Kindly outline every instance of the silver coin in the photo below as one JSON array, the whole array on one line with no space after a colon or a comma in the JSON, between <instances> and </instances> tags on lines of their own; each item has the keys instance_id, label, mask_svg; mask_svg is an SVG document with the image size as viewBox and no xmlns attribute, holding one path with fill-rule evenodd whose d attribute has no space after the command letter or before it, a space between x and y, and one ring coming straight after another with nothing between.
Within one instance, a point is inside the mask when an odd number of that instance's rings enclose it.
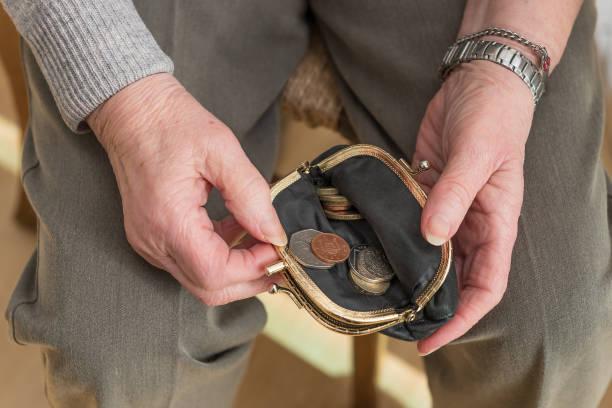
<instances>
[{"instance_id":1,"label":"silver coin","mask_svg":"<svg viewBox=\"0 0 612 408\"><path fill-rule=\"evenodd\" d=\"M381 249L365 245L359 245L352 249L349 261L350 266L359 277L362 280L372 283L388 282L393 278L394 273L384 253Z\"/></svg>"},{"instance_id":2,"label":"silver coin","mask_svg":"<svg viewBox=\"0 0 612 408\"><path fill-rule=\"evenodd\" d=\"M329 211L324 208L324 212L328 219L333 220L348 221L355 220L359 220L364 219L362 215L353 211Z\"/></svg>"},{"instance_id":3,"label":"silver coin","mask_svg":"<svg viewBox=\"0 0 612 408\"><path fill-rule=\"evenodd\" d=\"M390 286L390 282L371 283L363 279L351 268L350 271L350 277L352 281L362 293L373 295L381 295L385 293Z\"/></svg>"},{"instance_id":4,"label":"silver coin","mask_svg":"<svg viewBox=\"0 0 612 408\"><path fill-rule=\"evenodd\" d=\"M329 269L334 265L322 261L314 255L311 249L311 240L322 232L312 229L305 229L292 234L289 241L289 251L300 264L306 267L316 269Z\"/></svg>"},{"instance_id":5,"label":"silver coin","mask_svg":"<svg viewBox=\"0 0 612 408\"><path fill-rule=\"evenodd\" d=\"M336 204L337 205L351 205L351 203L348 199L348 198L342 195L337 194L335 195L325 195L319 196L319 200L323 203L332 205Z\"/></svg>"},{"instance_id":6,"label":"silver coin","mask_svg":"<svg viewBox=\"0 0 612 408\"><path fill-rule=\"evenodd\" d=\"M317 194L320 196L338 195L338 190L334 187L325 186L317 188Z\"/></svg>"}]
</instances>

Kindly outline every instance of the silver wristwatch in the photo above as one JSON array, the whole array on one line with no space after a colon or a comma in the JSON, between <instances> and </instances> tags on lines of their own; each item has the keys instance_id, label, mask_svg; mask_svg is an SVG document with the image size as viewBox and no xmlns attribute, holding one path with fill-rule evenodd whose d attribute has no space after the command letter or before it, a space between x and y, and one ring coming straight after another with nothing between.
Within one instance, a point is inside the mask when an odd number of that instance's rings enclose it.
<instances>
[{"instance_id":1,"label":"silver wristwatch","mask_svg":"<svg viewBox=\"0 0 612 408\"><path fill-rule=\"evenodd\" d=\"M507 45L492 41L471 39L461 41L454 44L449 48L444 56L440 69L440 74L443 79L459 64L476 60L486 60L494 62L510 70L519 76L527 85L532 93L535 103L538 102L545 90L545 84L547 76L546 72L541 68L536 65L519 51Z\"/></svg>"}]
</instances>

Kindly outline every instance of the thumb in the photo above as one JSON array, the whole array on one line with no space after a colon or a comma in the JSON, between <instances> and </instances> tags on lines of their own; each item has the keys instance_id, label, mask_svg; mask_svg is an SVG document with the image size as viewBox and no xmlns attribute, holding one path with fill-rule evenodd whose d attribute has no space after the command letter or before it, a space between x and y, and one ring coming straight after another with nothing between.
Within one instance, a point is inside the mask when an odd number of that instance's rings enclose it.
<instances>
[{"instance_id":1,"label":"thumb","mask_svg":"<svg viewBox=\"0 0 612 408\"><path fill-rule=\"evenodd\" d=\"M430 192L422 214L421 223L421 229L424 236L430 244L439 246L451 239L457 231L473 201L476 195L487 181L491 174L490 166L487 160L478 154L463 150L451 154L442 173Z\"/></svg>"},{"instance_id":2,"label":"thumb","mask_svg":"<svg viewBox=\"0 0 612 408\"><path fill-rule=\"evenodd\" d=\"M245 154L237 140L232 135L232 139L224 145L222 153L212 158L208 171L209 181L218 188L225 201L226 206L241 226L250 234L258 240L280 246L286 245L287 238L271 202L269 185Z\"/></svg>"}]
</instances>

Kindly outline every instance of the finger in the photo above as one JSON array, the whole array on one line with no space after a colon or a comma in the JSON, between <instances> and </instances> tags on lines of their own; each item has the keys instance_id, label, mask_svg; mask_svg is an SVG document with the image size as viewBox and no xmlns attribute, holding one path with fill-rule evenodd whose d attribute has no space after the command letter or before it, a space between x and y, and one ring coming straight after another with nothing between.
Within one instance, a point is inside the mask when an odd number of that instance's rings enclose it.
<instances>
[{"instance_id":1,"label":"finger","mask_svg":"<svg viewBox=\"0 0 612 408\"><path fill-rule=\"evenodd\" d=\"M428 338L421 340L417 343L417 348L420 355L428 355L463 335L470 329L489 311L497 304L497 297L490 292L477 288L463 288L463 294L461 298L461 302L457 309L454 317Z\"/></svg>"},{"instance_id":2,"label":"finger","mask_svg":"<svg viewBox=\"0 0 612 408\"><path fill-rule=\"evenodd\" d=\"M271 202L269 185L250 161L233 135L223 138L216 148L209 155L207 167L209 181L217 187L225 200L226 206L240 224L253 236L259 240L281 246L286 245L287 238Z\"/></svg>"},{"instance_id":3,"label":"finger","mask_svg":"<svg viewBox=\"0 0 612 408\"><path fill-rule=\"evenodd\" d=\"M186 289L206 305L215 306L226 304L231 302L248 298L269 290L273 284L278 283L280 277L276 276L262 276L250 281L235 283L220 289L209 291L202 289L202 288L192 284L189 280L185 279L185 275L178 265L173 262L169 262L165 267L179 282Z\"/></svg>"},{"instance_id":4,"label":"finger","mask_svg":"<svg viewBox=\"0 0 612 408\"><path fill-rule=\"evenodd\" d=\"M418 343L418 349L420 354L428 354L465 334L470 329L499 303L506 289L511 260L512 248L516 238L516 228L503 230L500 225L496 225L497 229L490 242L485 243L471 255L467 257L465 262L461 264L461 276L460 301L454 317L432 335Z\"/></svg>"},{"instance_id":5,"label":"finger","mask_svg":"<svg viewBox=\"0 0 612 408\"><path fill-rule=\"evenodd\" d=\"M244 282L256 279L264 275L266 266L274 262L277 258L276 252L272 246L268 244L259 243L247 249L230 249L226 242L215 232L196 228L188 230L186 239L181 239L173 253L174 258L179 267L191 281L193 285L207 291L214 291L240 282Z\"/></svg>"},{"instance_id":6,"label":"finger","mask_svg":"<svg viewBox=\"0 0 612 408\"><path fill-rule=\"evenodd\" d=\"M441 245L446 242L455 234L473 201L476 195L486 182L492 172L490 161L485 157L479 157L478 153L464 149L450 155L449 160L440 177L431 190L422 213L421 224L422 233L429 243L433 245Z\"/></svg>"},{"instance_id":7,"label":"finger","mask_svg":"<svg viewBox=\"0 0 612 408\"><path fill-rule=\"evenodd\" d=\"M460 290L460 301L454 317L428 338L420 341L417 346L420 354L426 355L462 336L499 303L505 291L508 274L506 268L509 268L509 263L496 261L505 265L499 268L483 270L484 266L487 262L494 263L490 260L481 261L476 259L472 261L470 274L474 273L484 275L491 280L483 285L479 282L474 285L463 286ZM481 255L485 257L489 255Z\"/></svg>"},{"instance_id":8,"label":"finger","mask_svg":"<svg viewBox=\"0 0 612 408\"><path fill-rule=\"evenodd\" d=\"M229 216L219 221L213 221L214 229L217 234L227 243L230 248L238 247L248 234L245 229L241 226L233 216Z\"/></svg>"},{"instance_id":9,"label":"finger","mask_svg":"<svg viewBox=\"0 0 612 408\"><path fill-rule=\"evenodd\" d=\"M247 234L240 241L236 242L232 248L239 249L247 249L261 242L251 236Z\"/></svg>"},{"instance_id":10,"label":"finger","mask_svg":"<svg viewBox=\"0 0 612 408\"><path fill-rule=\"evenodd\" d=\"M251 297L263 292L267 292L278 279L275 277L264 276L255 280L237 283L216 291L208 292L201 291L196 293L196 296L205 304L209 306L217 306L244 299Z\"/></svg>"}]
</instances>

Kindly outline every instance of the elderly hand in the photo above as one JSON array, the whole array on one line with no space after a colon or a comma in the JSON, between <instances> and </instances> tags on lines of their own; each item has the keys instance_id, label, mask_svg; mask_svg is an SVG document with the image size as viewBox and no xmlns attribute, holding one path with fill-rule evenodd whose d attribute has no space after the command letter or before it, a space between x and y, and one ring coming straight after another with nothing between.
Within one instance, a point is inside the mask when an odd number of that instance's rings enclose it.
<instances>
[{"instance_id":1,"label":"elderly hand","mask_svg":"<svg viewBox=\"0 0 612 408\"><path fill-rule=\"evenodd\" d=\"M107 152L115 174L122 200L126 236L134 250L153 265L171 273L177 281L206 304L217 305L252 296L269 288L275 279L264 276L264 266L276 260L276 253L270 244L285 245L286 237L271 203L268 184L248 159L231 130L206 110L170 74L157 74L135 82L111 98L88 118L88 122ZM213 186L219 189L229 210L235 218L212 222L203 207ZM246 249L231 249L229 245L242 231L241 226L256 239L263 242Z\"/></svg>"},{"instance_id":2,"label":"elderly hand","mask_svg":"<svg viewBox=\"0 0 612 408\"><path fill-rule=\"evenodd\" d=\"M446 80L429 105L420 129L413 162L428 159L433 169L420 175L419 180L430 192L422 216L421 229L427 240L434 245L440 245L453 237L460 301L454 318L429 337L419 342L418 349L421 354L427 354L463 335L494 307L501 300L506 288L523 195L523 166L525 145L533 118L534 104L530 90L515 74L496 64L486 61L476 61L456 67Z\"/></svg>"}]
</instances>

